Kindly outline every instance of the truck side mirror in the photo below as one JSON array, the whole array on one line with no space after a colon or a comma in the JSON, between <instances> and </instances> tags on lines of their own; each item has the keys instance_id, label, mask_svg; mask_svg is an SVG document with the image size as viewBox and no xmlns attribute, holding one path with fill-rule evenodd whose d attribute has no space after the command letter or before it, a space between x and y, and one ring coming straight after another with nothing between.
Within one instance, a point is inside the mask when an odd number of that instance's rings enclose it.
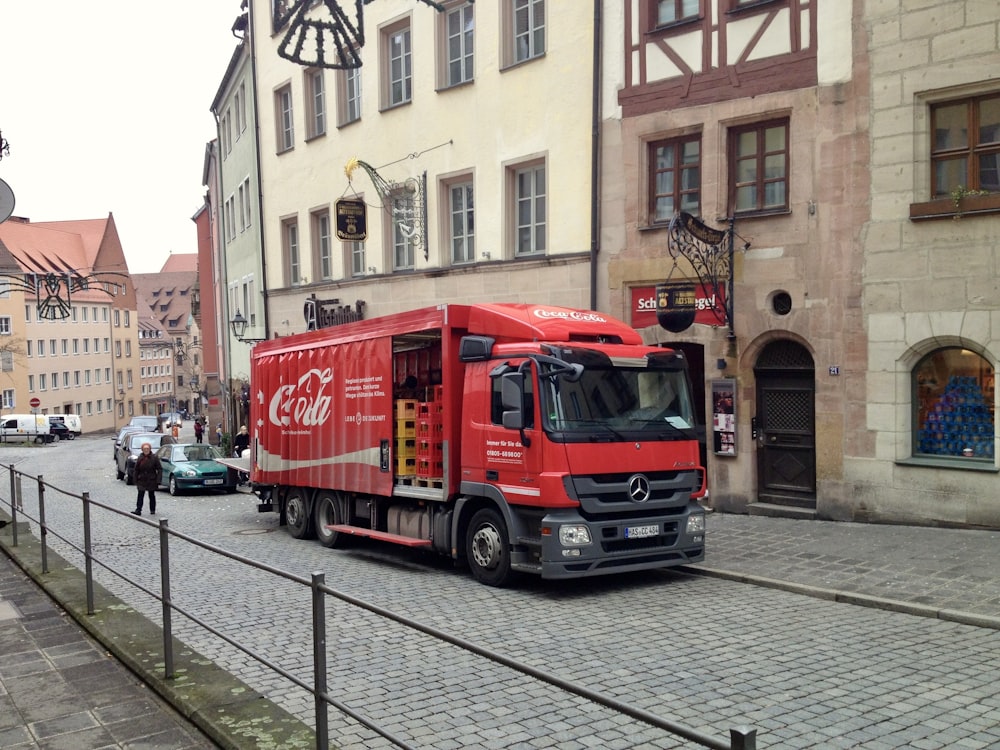
<instances>
[{"instance_id":1,"label":"truck side mirror","mask_svg":"<svg viewBox=\"0 0 1000 750\"><path fill-rule=\"evenodd\" d=\"M501 375L501 397L503 409L502 422L504 427L510 429L523 430L525 425L524 394L524 372L515 371Z\"/></svg>"}]
</instances>

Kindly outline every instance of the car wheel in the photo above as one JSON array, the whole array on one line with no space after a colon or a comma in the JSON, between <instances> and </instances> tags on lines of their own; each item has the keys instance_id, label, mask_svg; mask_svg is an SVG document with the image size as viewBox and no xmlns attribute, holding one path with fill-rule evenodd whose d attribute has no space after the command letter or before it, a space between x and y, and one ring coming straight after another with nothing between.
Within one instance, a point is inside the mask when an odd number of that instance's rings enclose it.
<instances>
[{"instance_id":1,"label":"car wheel","mask_svg":"<svg viewBox=\"0 0 1000 750\"><path fill-rule=\"evenodd\" d=\"M326 490L320 493L316 500L314 510L314 526L317 538L323 546L331 548L343 548L350 538L349 534L328 529L327 527L336 524L346 524L350 522L348 500L344 498L337 492Z\"/></svg>"},{"instance_id":2,"label":"car wheel","mask_svg":"<svg viewBox=\"0 0 1000 750\"><path fill-rule=\"evenodd\" d=\"M177 485L176 478L172 475L171 475L168 482L169 495L176 496L180 494L180 490Z\"/></svg>"},{"instance_id":3,"label":"car wheel","mask_svg":"<svg viewBox=\"0 0 1000 750\"><path fill-rule=\"evenodd\" d=\"M294 539L304 539L311 538L314 534L314 530L307 495L307 491L301 488L290 488L286 497L286 505L285 509L286 523L289 533Z\"/></svg>"},{"instance_id":4,"label":"car wheel","mask_svg":"<svg viewBox=\"0 0 1000 750\"><path fill-rule=\"evenodd\" d=\"M471 518L466 537L466 556L473 576L480 582L490 586L500 587L512 580L508 531L501 515L490 507L479 511Z\"/></svg>"}]
</instances>

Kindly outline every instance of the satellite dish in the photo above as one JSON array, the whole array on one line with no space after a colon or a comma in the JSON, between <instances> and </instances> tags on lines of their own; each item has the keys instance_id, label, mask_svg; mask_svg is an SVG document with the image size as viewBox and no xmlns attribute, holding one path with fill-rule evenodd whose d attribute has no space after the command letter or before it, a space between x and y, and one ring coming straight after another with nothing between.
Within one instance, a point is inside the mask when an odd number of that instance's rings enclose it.
<instances>
[{"instance_id":1,"label":"satellite dish","mask_svg":"<svg viewBox=\"0 0 1000 750\"><path fill-rule=\"evenodd\" d=\"M0 223L4 222L12 215L15 205L15 197L13 192L9 185L0 178Z\"/></svg>"}]
</instances>

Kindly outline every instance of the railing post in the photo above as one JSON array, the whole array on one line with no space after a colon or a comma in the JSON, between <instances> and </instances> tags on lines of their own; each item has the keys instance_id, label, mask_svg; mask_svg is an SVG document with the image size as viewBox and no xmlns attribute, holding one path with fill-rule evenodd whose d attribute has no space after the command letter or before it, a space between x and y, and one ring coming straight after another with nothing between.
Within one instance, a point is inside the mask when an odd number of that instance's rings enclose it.
<instances>
[{"instance_id":1,"label":"railing post","mask_svg":"<svg viewBox=\"0 0 1000 750\"><path fill-rule=\"evenodd\" d=\"M756 730L746 726L740 726L730 729L731 750L756 750Z\"/></svg>"},{"instance_id":2,"label":"railing post","mask_svg":"<svg viewBox=\"0 0 1000 750\"><path fill-rule=\"evenodd\" d=\"M94 596L92 550L91 535L90 500L89 492L85 491L82 493L85 570L86 594L87 615L91 616L94 615Z\"/></svg>"},{"instance_id":3,"label":"railing post","mask_svg":"<svg viewBox=\"0 0 1000 750\"><path fill-rule=\"evenodd\" d=\"M48 574L47 545L47 527L45 517L44 486L43 475L37 475L39 511L40 541L42 572L44 574Z\"/></svg>"},{"instance_id":4,"label":"railing post","mask_svg":"<svg viewBox=\"0 0 1000 750\"><path fill-rule=\"evenodd\" d=\"M325 585L325 574L321 572L312 572L312 589L313 637L315 722L316 750L327 750L329 741L327 690L326 631L325 612L325 594L319 587Z\"/></svg>"},{"instance_id":5,"label":"railing post","mask_svg":"<svg viewBox=\"0 0 1000 750\"><path fill-rule=\"evenodd\" d=\"M169 546L168 521L162 517L159 521L160 551L161 582L162 618L163 626L164 670L166 679L172 679L174 675L174 670L172 646L172 624L171 620L172 610L170 588Z\"/></svg>"},{"instance_id":6,"label":"railing post","mask_svg":"<svg viewBox=\"0 0 1000 750\"><path fill-rule=\"evenodd\" d=\"M21 491L20 479L15 470L13 464L9 465L10 477L10 484L12 536L12 546L18 547L17 511L21 508L21 502L20 489Z\"/></svg>"}]
</instances>

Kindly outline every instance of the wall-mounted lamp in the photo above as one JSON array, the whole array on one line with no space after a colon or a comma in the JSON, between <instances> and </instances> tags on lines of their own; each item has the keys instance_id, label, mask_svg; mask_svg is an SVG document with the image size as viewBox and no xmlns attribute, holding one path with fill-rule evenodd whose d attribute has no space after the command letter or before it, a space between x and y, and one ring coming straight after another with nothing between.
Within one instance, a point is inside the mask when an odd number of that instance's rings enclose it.
<instances>
[{"instance_id":1,"label":"wall-mounted lamp","mask_svg":"<svg viewBox=\"0 0 1000 750\"><path fill-rule=\"evenodd\" d=\"M374 266L369 266L368 269L368 273L372 274L376 273L376 267Z\"/></svg>"},{"instance_id":2,"label":"wall-mounted lamp","mask_svg":"<svg viewBox=\"0 0 1000 750\"><path fill-rule=\"evenodd\" d=\"M489 251L485 251L481 253L481 257L486 260L490 260L491 258L491 254Z\"/></svg>"},{"instance_id":3,"label":"wall-mounted lamp","mask_svg":"<svg viewBox=\"0 0 1000 750\"><path fill-rule=\"evenodd\" d=\"M242 315L239 309L237 308L235 315L230 322L231 329L233 334L240 342L247 343L254 343L265 340L267 338L253 338L245 336L248 321Z\"/></svg>"}]
</instances>

